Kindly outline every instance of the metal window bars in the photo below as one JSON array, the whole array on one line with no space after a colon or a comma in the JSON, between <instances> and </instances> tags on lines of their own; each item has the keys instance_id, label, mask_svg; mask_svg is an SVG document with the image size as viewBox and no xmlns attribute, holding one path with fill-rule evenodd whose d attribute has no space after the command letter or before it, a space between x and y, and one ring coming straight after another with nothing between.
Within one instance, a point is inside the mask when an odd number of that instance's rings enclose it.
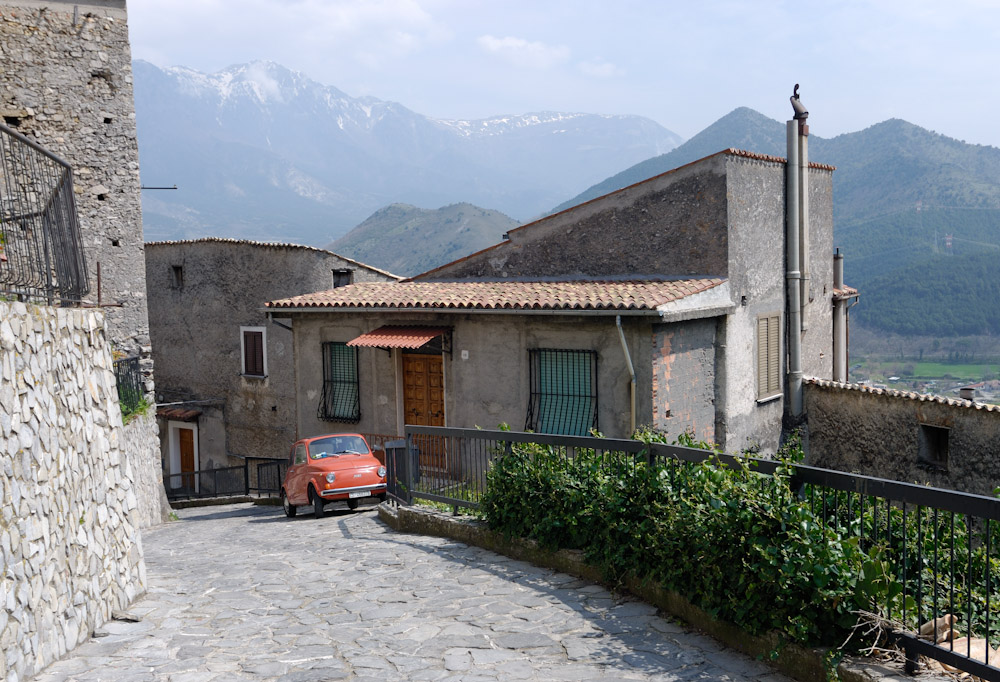
<instances>
[{"instance_id":1,"label":"metal window bars","mask_svg":"<svg viewBox=\"0 0 1000 682\"><path fill-rule=\"evenodd\" d=\"M340 342L328 342L322 344L323 367L323 389L316 416L321 420L351 423L357 423L361 418L358 374L357 349Z\"/></svg>"},{"instance_id":2,"label":"metal window bars","mask_svg":"<svg viewBox=\"0 0 1000 682\"><path fill-rule=\"evenodd\" d=\"M20 300L41 301L48 305L78 304L89 291L88 277L74 197L72 173L69 164L6 125L0 124L0 294Z\"/></svg>"},{"instance_id":3,"label":"metal window bars","mask_svg":"<svg viewBox=\"0 0 1000 682\"><path fill-rule=\"evenodd\" d=\"M140 369L139 356L134 356L116 360L112 363L116 381L120 406L123 417L135 413L140 409L144 395L144 380Z\"/></svg>"},{"instance_id":4,"label":"metal window bars","mask_svg":"<svg viewBox=\"0 0 1000 682\"><path fill-rule=\"evenodd\" d=\"M585 436L598 429L597 356L596 351L555 349L529 349L529 375L530 393L525 429L542 433Z\"/></svg>"}]
</instances>

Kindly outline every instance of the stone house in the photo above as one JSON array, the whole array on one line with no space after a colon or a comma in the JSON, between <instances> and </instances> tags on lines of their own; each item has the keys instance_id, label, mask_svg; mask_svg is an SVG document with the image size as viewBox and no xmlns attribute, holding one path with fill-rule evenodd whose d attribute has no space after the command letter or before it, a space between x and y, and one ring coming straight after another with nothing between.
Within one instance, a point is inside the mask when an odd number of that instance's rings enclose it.
<instances>
[{"instance_id":1,"label":"stone house","mask_svg":"<svg viewBox=\"0 0 1000 682\"><path fill-rule=\"evenodd\" d=\"M1000 486L1000 407L975 401L972 397L952 398L815 379L806 381L805 400L808 416L808 463L817 466L906 482L956 490L993 497L995 488Z\"/></svg>"},{"instance_id":2,"label":"stone house","mask_svg":"<svg viewBox=\"0 0 1000 682\"><path fill-rule=\"evenodd\" d=\"M295 348L295 426L298 436L344 429L398 435L406 424L494 428L500 423L541 432L583 434L595 429L610 437L628 437L634 427L645 424L674 435L689 431L730 451L748 449L772 452L779 446L785 416L797 417L786 398L788 324L795 320L802 374L829 379L834 374L834 309L848 288L834 289L832 167L813 164L803 166L808 236L799 240L810 275L794 282L803 299L791 315L786 278L786 160L737 150L728 150L510 231L500 244L400 283L362 283L268 302L270 315L290 319Z\"/></svg>"},{"instance_id":3,"label":"stone house","mask_svg":"<svg viewBox=\"0 0 1000 682\"><path fill-rule=\"evenodd\" d=\"M157 393L163 464L169 492L199 485L197 478L180 474L238 464L241 457L281 458L295 438L292 336L285 321L268 318L263 305L269 299L354 283L398 281L394 275L324 250L306 246L214 238L183 241L155 242L145 244L145 269L149 294L150 330L158 372Z\"/></svg>"}]
</instances>

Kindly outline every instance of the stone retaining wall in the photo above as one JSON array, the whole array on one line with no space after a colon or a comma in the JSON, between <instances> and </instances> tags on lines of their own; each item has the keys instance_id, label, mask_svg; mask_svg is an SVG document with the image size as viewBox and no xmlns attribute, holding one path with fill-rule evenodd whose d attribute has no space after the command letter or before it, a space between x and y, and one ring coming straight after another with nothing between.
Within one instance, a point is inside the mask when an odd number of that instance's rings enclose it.
<instances>
[{"instance_id":1,"label":"stone retaining wall","mask_svg":"<svg viewBox=\"0 0 1000 682\"><path fill-rule=\"evenodd\" d=\"M123 427L112 366L112 353L101 311L42 307L0 301L0 523L0 652L0 679L10 682L27 679L86 639L93 630L145 591L146 581L139 525L144 487L136 487L136 457L126 453L130 430Z\"/></svg>"}]
</instances>

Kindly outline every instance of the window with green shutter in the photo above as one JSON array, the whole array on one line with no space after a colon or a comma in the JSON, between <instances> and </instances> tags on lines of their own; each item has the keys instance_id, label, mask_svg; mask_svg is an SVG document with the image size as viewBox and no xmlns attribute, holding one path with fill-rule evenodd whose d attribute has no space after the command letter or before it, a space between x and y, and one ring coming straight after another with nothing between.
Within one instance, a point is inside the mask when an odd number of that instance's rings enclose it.
<instances>
[{"instance_id":1,"label":"window with green shutter","mask_svg":"<svg viewBox=\"0 0 1000 682\"><path fill-rule=\"evenodd\" d=\"M359 384L358 377L357 349L340 342L331 342L322 344L323 360L323 390L317 416L321 420L357 423L360 419Z\"/></svg>"},{"instance_id":2,"label":"window with green shutter","mask_svg":"<svg viewBox=\"0 0 1000 682\"><path fill-rule=\"evenodd\" d=\"M594 351L560 350L553 349L530 349L529 353L530 395L525 429L541 433L585 436L598 428L597 355Z\"/></svg>"},{"instance_id":3,"label":"window with green shutter","mask_svg":"<svg viewBox=\"0 0 1000 682\"><path fill-rule=\"evenodd\" d=\"M780 376L781 342L781 335L780 314L759 317L757 323L757 377L758 399L763 399L779 395L782 391Z\"/></svg>"}]
</instances>

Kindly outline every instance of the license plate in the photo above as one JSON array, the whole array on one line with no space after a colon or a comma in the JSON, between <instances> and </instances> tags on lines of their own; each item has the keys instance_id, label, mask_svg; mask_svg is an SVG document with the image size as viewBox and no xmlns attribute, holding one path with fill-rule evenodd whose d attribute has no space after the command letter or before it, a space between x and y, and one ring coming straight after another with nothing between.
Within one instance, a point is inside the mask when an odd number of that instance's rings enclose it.
<instances>
[{"instance_id":1,"label":"license plate","mask_svg":"<svg viewBox=\"0 0 1000 682\"><path fill-rule=\"evenodd\" d=\"M358 498L370 496L370 491L356 491L349 493L349 498Z\"/></svg>"}]
</instances>

